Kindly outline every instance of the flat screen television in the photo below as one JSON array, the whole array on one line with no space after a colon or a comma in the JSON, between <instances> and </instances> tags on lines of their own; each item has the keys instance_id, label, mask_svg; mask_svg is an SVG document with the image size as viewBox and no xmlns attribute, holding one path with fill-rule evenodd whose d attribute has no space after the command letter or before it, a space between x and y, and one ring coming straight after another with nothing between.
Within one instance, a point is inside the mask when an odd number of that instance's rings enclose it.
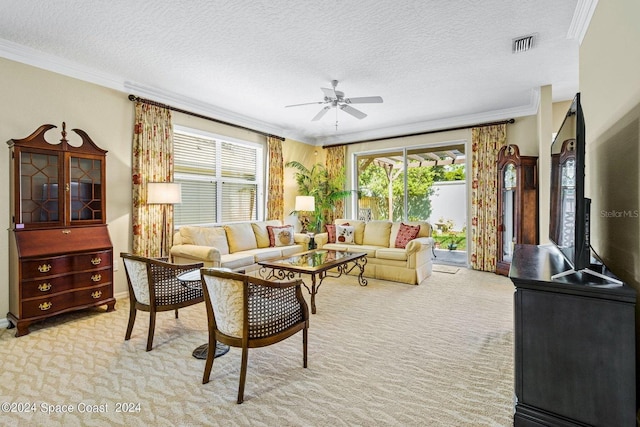
<instances>
[{"instance_id":1,"label":"flat screen television","mask_svg":"<svg viewBox=\"0 0 640 427\"><path fill-rule=\"evenodd\" d=\"M551 173L549 238L557 247L571 266L569 273L586 269L590 267L590 241L589 237L590 229L590 199L585 197L585 125L579 92L575 97L551 146Z\"/></svg>"}]
</instances>

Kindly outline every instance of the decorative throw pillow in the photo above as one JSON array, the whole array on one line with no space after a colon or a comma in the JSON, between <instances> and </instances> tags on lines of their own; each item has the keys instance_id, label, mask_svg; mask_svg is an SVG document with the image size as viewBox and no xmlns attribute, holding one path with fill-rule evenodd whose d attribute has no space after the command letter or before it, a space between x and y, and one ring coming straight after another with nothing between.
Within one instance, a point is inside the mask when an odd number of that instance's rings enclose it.
<instances>
[{"instance_id":1,"label":"decorative throw pillow","mask_svg":"<svg viewBox=\"0 0 640 427\"><path fill-rule=\"evenodd\" d=\"M292 225L287 225L285 226L267 226L269 237L269 247L289 246L294 244L294 233Z\"/></svg>"},{"instance_id":2,"label":"decorative throw pillow","mask_svg":"<svg viewBox=\"0 0 640 427\"><path fill-rule=\"evenodd\" d=\"M328 235L328 243L335 243L336 241L336 225L330 224L324 225ZM348 226L350 224L348 223L345 223L340 225L344 226Z\"/></svg>"},{"instance_id":3,"label":"decorative throw pillow","mask_svg":"<svg viewBox=\"0 0 640 427\"><path fill-rule=\"evenodd\" d=\"M395 248L405 248L409 241L415 239L420 231L420 226L418 225L414 226L408 225L401 223L395 242Z\"/></svg>"},{"instance_id":4,"label":"decorative throw pillow","mask_svg":"<svg viewBox=\"0 0 640 427\"><path fill-rule=\"evenodd\" d=\"M354 243L354 226L336 225L336 243Z\"/></svg>"},{"instance_id":5,"label":"decorative throw pillow","mask_svg":"<svg viewBox=\"0 0 640 427\"><path fill-rule=\"evenodd\" d=\"M332 224L328 224L324 226L328 235L328 243L335 243L336 235L336 226Z\"/></svg>"}]
</instances>

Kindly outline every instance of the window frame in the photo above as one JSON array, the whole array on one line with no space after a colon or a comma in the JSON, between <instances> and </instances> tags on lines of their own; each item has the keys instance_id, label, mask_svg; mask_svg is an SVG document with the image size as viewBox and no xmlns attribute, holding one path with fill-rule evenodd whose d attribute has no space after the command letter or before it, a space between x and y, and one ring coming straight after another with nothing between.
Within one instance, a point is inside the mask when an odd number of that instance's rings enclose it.
<instances>
[{"instance_id":1,"label":"window frame","mask_svg":"<svg viewBox=\"0 0 640 427\"><path fill-rule=\"evenodd\" d=\"M264 144L244 140L199 129L180 125L173 125L174 141L174 182L189 181L207 181L215 184L216 192L216 210L214 222L206 222L174 224L175 229L187 225L214 226L229 223L222 220L223 214L223 195L222 188L224 183L256 185L256 219L246 221L263 221L265 213L265 189L266 181L265 170L266 152ZM183 134L212 141L216 151L214 168L216 173L212 176L183 171L177 163L175 157L175 133ZM226 143L256 150L255 180L225 177L222 176L222 143ZM232 221L236 222L247 222L245 221ZM185 177L192 177L186 180Z\"/></svg>"}]
</instances>

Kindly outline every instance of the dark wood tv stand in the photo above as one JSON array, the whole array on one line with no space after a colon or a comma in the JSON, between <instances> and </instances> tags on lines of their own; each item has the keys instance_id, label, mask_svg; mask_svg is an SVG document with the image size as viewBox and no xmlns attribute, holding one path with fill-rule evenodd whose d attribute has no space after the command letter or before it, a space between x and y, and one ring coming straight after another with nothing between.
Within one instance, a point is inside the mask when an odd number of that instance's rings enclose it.
<instances>
[{"instance_id":1,"label":"dark wood tv stand","mask_svg":"<svg viewBox=\"0 0 640 427\"><path fill-rule=\"evenodd\" d=\"M551 281L551 276L570 268L555 246L516 245L509 275L516 288L514 301L515 333L515 386L516 402L513 426L636 426L635 290L625 284L619 285L591 275L575 274L562 277Z\"/></svg>"}]
</instances>

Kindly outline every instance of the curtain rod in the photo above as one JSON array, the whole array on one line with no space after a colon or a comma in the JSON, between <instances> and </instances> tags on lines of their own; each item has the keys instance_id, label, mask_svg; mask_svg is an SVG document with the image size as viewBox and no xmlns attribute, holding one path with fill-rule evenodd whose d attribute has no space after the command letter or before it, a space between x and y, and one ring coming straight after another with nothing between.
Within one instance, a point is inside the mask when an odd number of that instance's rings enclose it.
<instances>
[{"instance_id":1,"label":"curtain rod","mask_svg":"<svg viewBox=\"0 0 640 427\"><path fill-rule=\"evenodd\" d=\"M273 137L282 141L286 138L275 135L263 132L236 124L231 123L192 112L147 99L138 97L134 95L130 94L128 97L129 101L140 102L164 108L199 118L211 121L240 129L249 131L268 137Z\"/></svg>"},{"instance_id":2,"label":"curtain rod","mask_svg":"<svg viewBox=\"0 0 640 427\"><path fill-rule=\"evenodd\" d=\"M511 124L515 123L515 119L511 118L506 120L479 124L462 126L442 129L421 132L409 134L388 137L384 137L343 143L326 145L322 146L323 149L334 147L344 146L361 143L370 142L417 136L425 135L444 132L460 130L472 128L477 127L483 127L495 125L506 124Z\"/></svg>"}]
</instances>

